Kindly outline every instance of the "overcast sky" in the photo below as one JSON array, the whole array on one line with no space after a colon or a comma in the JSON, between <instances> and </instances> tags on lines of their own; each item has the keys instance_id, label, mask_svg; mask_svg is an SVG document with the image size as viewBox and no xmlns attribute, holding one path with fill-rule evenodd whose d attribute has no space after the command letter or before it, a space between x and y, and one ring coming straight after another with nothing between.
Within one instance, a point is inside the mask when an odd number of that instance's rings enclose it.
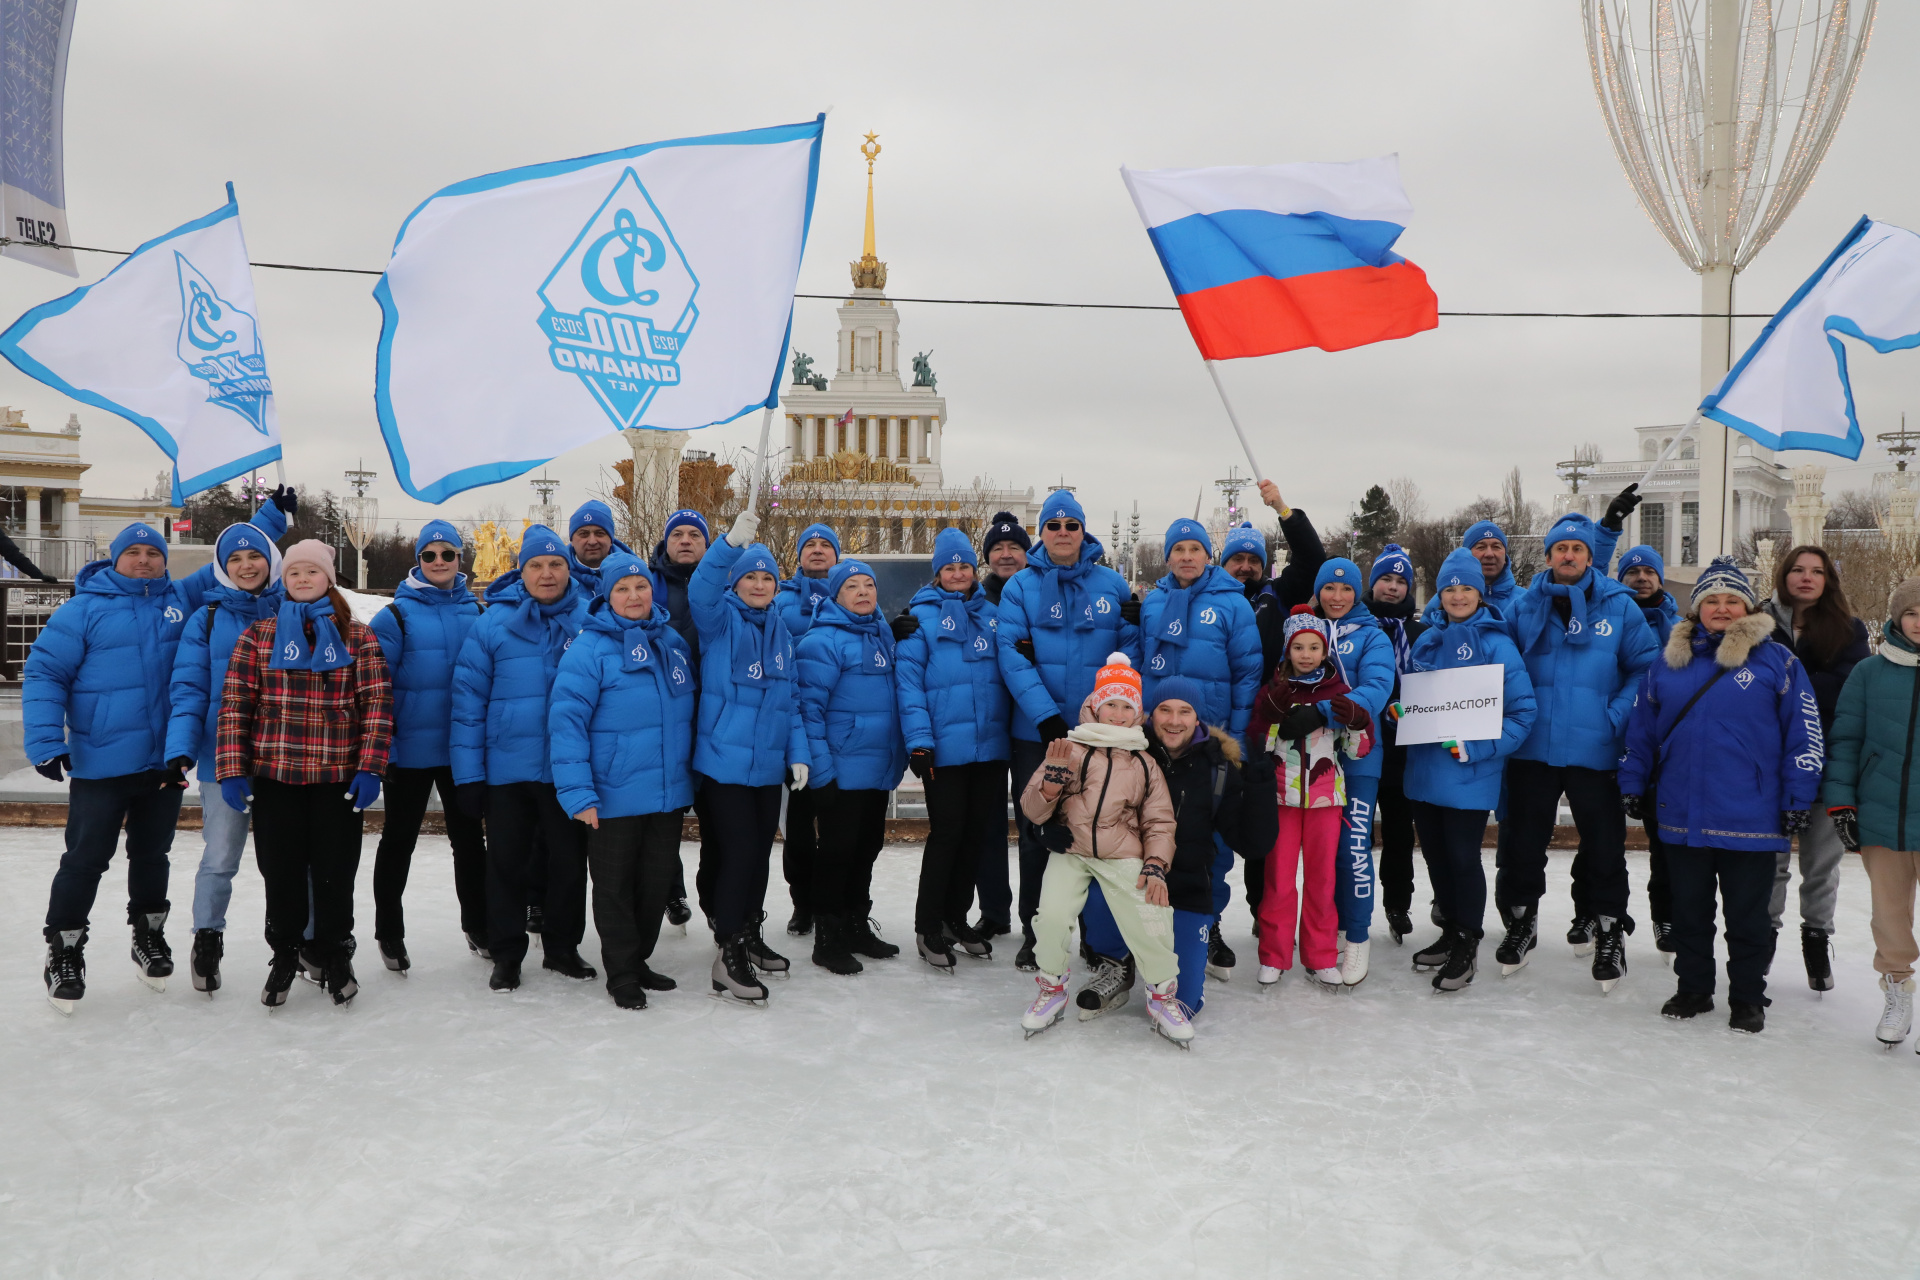
<instances>
[{"instance_id":1,"label":"overcast sky","mask_svg":"<svg viewBox=\"0 0 1920 1280\"><path fill-rule=\"evenodd\" d=\"M438 187L482 173L660 139L801 120L830 109L802 293L843 290L860 245L864 131L879 132L878 243L894 295L1166 303L1170 293L1117 169L1350 159L1398 151L1415 215L1398 248L1427 271L1445 310L1696 310L1699 286L1636 206L1595 107L1576 0L1391 0L1222 4L713 5L444 3L336 0L324 5L80 0L66 89L66 180L74 241L124 249L218 206L231 178L255 260L381 268L404 216ZM1438 513L1496 487L1516 462L1537 499L1558 491L1551 464L1588 439L1625 458L1636 424L1684 421L1698 398L1698 321L1446 319L1436 332L1334 355L1308 351L1232 363L1224 372L1263 461L1291 500L1328 521L1348 511L1368 484L1410 474ZM1178 314L903 305L902 348L931 350L952 423L944 445L948 483L1076 484L1098 528L1138 499L1147 528L1161 528L1242 456ZM370 278L257 270L255 282L291 476L331 488L360 457L378 471L383 514L407 520L532 500L525 479L464 493L437 511L400 494L373 419L371 392L379 317ZM1920 5L1883 5L1854 103L1814 187L1740 283L1738 310L1771 310L1815 267L1861 213L1920 229L1920 179L1910 124L1920 113ZM50 428L81 412L89 492L125 497L147 488L165 459L132 425L67 399L0 363L0 398ZM1920 355L1857 351L1854 386L1868 437L1920 407ZM0 260L0 320L68 290L61 276ZM567 508L626 447L613 435L554 461ZM800 302L793 341L831 365L833 302ZM752 444L750 420L706 432L712 448ZM1872 441L1860 467L1834 473L1828 491L1868 483ZM99 278L116 260L81 254L83 281Z\"/></svg>"}]
</instances>

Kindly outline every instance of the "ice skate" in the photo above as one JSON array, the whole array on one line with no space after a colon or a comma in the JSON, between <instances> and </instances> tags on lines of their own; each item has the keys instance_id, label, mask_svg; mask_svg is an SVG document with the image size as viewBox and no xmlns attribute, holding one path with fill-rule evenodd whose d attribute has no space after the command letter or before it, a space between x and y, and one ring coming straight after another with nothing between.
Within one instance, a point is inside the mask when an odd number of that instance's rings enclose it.
<instances>
[{"instance_id":1,"label":"ice skate","mask_svg":"<svg viewBox=\"0 0 1920 1280\"><path fill-rule=\"evenodd\" d=\"M164 907L157 911L130 911L129 916L132 932L131 955L143 983L157 992L166 991L166 979L175 971L171 951L162 932L170 911Z\"/></svg>"},{"instance_id":2,"label":"ice skate","mask_svg":"<svg viewBox=\"0 0 1920 1280\"><path fill-rule=\"evenodd\" d=\"M1911 977L1897 983L1891 983L1884 974L1879 981L1885 996L1885 1006L1876 1031L1876 1037L1888 1052L1906 1039L1912 1030L1912 1017L1915 982Z\"/></svg>"},{"instance_id":3,"label":"ice skate","mask_svg":"<svg viewBox=\"0 0 1920 1280\"><path fill-rule=\"evenodd\" d=\"M746 958L756 971L771 976L785 979L790 976L790 961L773 950L765 943L762 931L766 917L765 912L753 917L743 933L746 939Z\"/></svg>"},{"instance_id":4,"label":"ice skate","mask_svg":"<svg viewBox=\"0 0 1920 1280\"><path fill-rule=\"evenodd\" d=\"M194 989L212 996L221 986L220 966L223 955L223 934L221 930L203 929L195 932L190 961L191 976Z\"/></svg>"},{"instance_id":5,"label":"ice skate","mask_svg":"<svg viewBox=\"0 0 1920 1280\"><path fill-rule=\"evenodd\" d=\"M387 942L378 940L377 945L384 965L387 970L406 976L410 967L410 959L403 941Z\"/></svg>"},{"instance_id":6,"label":"ice skate","mask_svg":"<svg viewBox=\"0 0 1920 1280\"><path fill-rule=\"evenodd\" d=\"M1678 1020L1690 1019L1701 1014L1712 1012L1714 1005L1713 997L1709 994L1678 991L1662 1005L1661 1014L1668 1018Z\"/></svg>"},{"instance_id":7,"label":"ice skate","mask_svg":"<svg viewBox=\"0 0 1920 1280\"><path fill-rule=\"evenodd\" d=\"M1258 985L1263 988L1278 986L1286 970L1272 966L1260 965L1257 977Z\"/></svg>"},{"instance_id":8,"label":"ice skate","mask_svg":"<svg viewBox=\"0 0 1920 1280\"><path fill-rule=\"evenodd\" d=\"M1127 1003L1135 980L1134 962L1130 956L1123 960L1097 955L1094 975L1088 984L1075 997L1079 1020L1087 1022Z\"/></svg>"},{"instance_id":9,"label":"ice skate","mask_svg":"<svg viewBox=\"0 0 1920 1280\"><path fill-rule=\"evenodd\" d=\"M1628 968L1624 950L1624 928L1618 920L1610 917L1600 917L1597 922L1596 940L1591 975L1599 983L1603 994L1609 993L1621 978L1625 976Z\"/></svg>"},{"instance_id":10,"label":"ice skate","mask_svg":"<svg viewBox=\"0 0 1920 1280\"><path fill-rule=\"evenodd\" d=\"M900 955L900 949L897 945L887 942L879 936L876 923L871 917L872 903L868 902L848 920L848 940L851 951L856 955L875 960L891 959Z\"/></svg>"},{"instance_id":11,"label":"ice skate","mask_svg":"<svg viewBox=\"0 0 1920 1280\"><path fill-rule=\"evenodd\" d=\"M1672 935L1672 925L1668 922L1655 920L1651 926L1656 949L1665 965L1671 967L1676 948Z\"/></svg>"},{"instance_id":12,"label":"ice skate","mask_svg":"<svg viewBox=\"0 0 1920 1280\"><path fill-rule=\"evenodd\" d=\"M1582 957L1592 953L1595 947L1598 923L1595 918L1587 916L1575 916L1566 935L1567 942L1576 957Z\"/></svg>"},{"instance_id":13,"label":"ice skate","mask_svg":"<svg viewBox=\"0 0 1920 1280\"><path fill-rule=\"evenodd\" d=\"M861 973L864 967L851 951L849 929L845 918L823 914L811 919L814 939L811 955L812 963L837 975L850 976Z\"/></svg>"},{"instance_id":14,"label":"ice skate","mask_svg":"<svg viewBox=\"0 0 1920 1280\"><path fill-rule=\"evenodd\" d=\"M1435 976L1431 985L1436 992L1447 993L1458 991L1471 984L1477 972L1477 954L1481 938L1465 933L1455 934L1455 942L1445 964Z\"/></svg>"},{"instance_id":15,"label":"ice skate","mask_svg":"<svg viewBox=\"0 0 1920 1280\"><path fill-rule=\"evenodd\" d=\"M588 981L597 977L597 971L583 960L576 948L556 949L543 949L542 968L570 979Z\"/></svg>"},{"instance_id":16,"label":"ice skate","mask_svg":"<svg viewBox=\"0 0 1920 1280\"><path fill-rule=\"evenodd\" d=\"M1209 930L1206 972L1209 977L1221 981L1229 981L1238 958L1223 939L1220 925L1217 920L1211 925Z\"/></svg>"},{"instance_id":17,"label":"ice skate","mask_svg":"<svg viewBox=\"0 0 1920 1280\"><path fill-rule=\"evenodd\" d=\"M326 981L327 990L336 1006L344 1006L354 999L359 989L350 960L342 953L328 966Z\"/></svg>"},{"instance_id":18,"label":"ice skate","mask_svg":"<svg viewBox=\"0 0 1920 1280\"><path fill-rule=\"evenodd\" d=\"M469 933L464 933L463 936L472 954L481 959L491 961L492 957L489 948Z\"/></svg>"},{"instance_id":19,"label":"ice skate","mask_svg":"<svg viewBox=\"0 0 1920 1280\"><path fill-rule=\"evenodd\" d=\"M1388 910L1385 914L1389 929L1395 944L1400 946L1411 932L1410 912L1403 910Z\"/></svg>"},{"instance_id":20,"label":"ice skate","mask_svg":"<svg viewBox=\"0 0 1920 1280\"><path fill-rule=\"evenodd\" d=\"M1412 956L1412 967L1415 972L1425 972L1436 971L1444 967L1452 952L1458 932L1451 927L1443 924L1440 936L1432 943L1418 951Z\"/></svg>"},{"instance_id":21,"label":"ice skate","mask_svg":"<svg viewBox=\"0 0 1920 1280\"><path fill-rule=\"evenodd\" d=\"M299 976L316 985L323 985L325 980L325 966L314 943L309 940L299 944L297 956Z\"/></svg>"},{"instance_id":22,"label":"ice skate","mask_svg":"<svg viewBox=\"0 0 1920 1280\"><path fill-rule=\"evenodd\" d=\"M1189 1049L1194 1033L1186 1008L1177 999L1177 979L1170 979L1160 985L1148 984L1148 1012L1151 1025L1157 1033L1184 1049Z\"/></svg>"},{"instance_id":23,"label":"ice skate","mask_svg":"<svg viewBox=\"0 0 1920 1280\"><path fill-rule=\"evenodd\" d=\"M1035 941L1030 924L1023 924L1023 943L1016 953L1015 962L1016 969L1022 972L1037 973L1038 967L1035 955Z\"/></svg>"},{"instance_id":24,"label":"ice skate","mask_svg":"<svg viewBox=\"0 0 1920 1280\"><path fill-rule=\"evenodd\" d=\"M1500 913L1506 926L1506 933L1496 950L1495 959L1500 964L1503 977L1511 975L1527 965L1530 952L1538 946L1537 919L1534 907L1530 905L1501 909Z\"/></svg>"},{"instance_id":25,"label":"ice skate","mask_svg":"<svg viewBox=\"0 0 1920 1280\"><path fill-rule=\"evenodd\" d=\"M1355 942L1348 940L1340 955L1339 962L1340 979L1343 985L1350 988L1359 985L1367 976L1369 969L1370 940Z\"/></svg>"},{"instance_id":26,"label":"ice skate","mask_svg":"<svg viewBox=\"0 0 1920 1280\"><path fill-rule=\"evenodd\" d=\"M49 948L43 976L50 1004L63 1015L71 1016L74 1004L85 994L84 944L87 938L87 928L61 930L47 927L43 932Z\"/></svg>"},{"instance_id":27,"label":"ice skate","mask_svg":"<svg viewBox=\"0 0 1920 1280\"><path fill-rule=\"evenodd\" d=\"M1035 974L1039 990L1036 998L1022 1017L1021 1024L1027 1040L1060 1021L1067 1003L1066 986L1071 970L1056 977L1044 974Z\"/></svg>"},{"instance_id":28,"label":"ice skate","mask_svg":"<svg viewBox=\"0 0 1920 1280\"><path fill-rule=\"evenodd\" d=\"M531 906L527 907L525 931L544 946L542 939L544 927L544 906Z\"/></svg>"},{"instance_id":29,"label":"ice skate","mask_svg":"<svg viewBox=\"0 0 1920 1280\"><path fill-rule=\"evenodd\" d=\"M730 1005L766 1006L768 989L757 980L750 954L754 930L749 925L729 938L716 956L711 971L712 990L715 997Z\"/></svg>"},{"instance_id":30,"label":"ice skate","mask_svg":"<svg viewBox=\"0 0 1920 1280\"><path fill-rule=\"evenodd\" d=\"M920 958L939 972L951 976L955 970L956 959L951 944L943 931L939 936L916 934L916 946Z\"/></svg>"},{"instance_id":31,"label":"ice skate","mask_svg":"<svg viewBox=\"0 0 1920 1280\"><path fill-rule=\"evenodd\" d=\"M1831 965L1832 951L1829 933L1823 930L1803 925L1801 931L1804 963L1810 989L1823 993L1834 988L1835 982Z\"/></svg>"},{"instance_id":32,"label":"ice skate","mask_svg":"<svg viewBox=\"0 0 1920 1280\"><path fill-rule=\"evenodd\" d=\"M282 1006L286 1003L297 972L300 966L297 949L284 947L276 950L271 961L268 976L261 995L261 1002L270 1009Z\"/></svg>"},{"instance_id":33,"label":"ice skate","mask_svg":"<svg viewBox=\"0 0 1920 1280\"><path fill-rule=\"evenodd\" d=\"M1344 985L1339 967L1335 965L1320 969L1308 969L1308 977L1322 986L1330 990L1344 990Z\"/></svg>"},{"instance_id":34,"label":"ice skate","mask_svg":"<svg viewBox=\"0 0 1920 1280\"><path fill-rule=\"evenodd\" d=\"M947 923L944 927L945 938L960 949L961 953L978 960L990 960L992 956L991 942L963 920Z\"/></svg>"},{"instance_id":35,"label":"ice skate","mask_svg":"<svg viewBox=\"0 0 1920 1280\"><path fill-rule=\"evenodd\" d=\"M1732 1030L1747 1034L1759 1034L1764 1030L1765 1018L1763 1005L1730 1000L1730 1014L1729 1025Z\"/></svg>"},{"instance_id":36,"label":"ice skate","mask_svg":"<svg viewBox=\"0 0 1920 1280\"><path fill-rule=\"evenodd\" d=\"M666 921L669 926L677 928L680 932L680 936L686 936L687 925L693 916L691 910L685 898L675 898L668 901L666 909Z\"/></svg>"}]
</instances>

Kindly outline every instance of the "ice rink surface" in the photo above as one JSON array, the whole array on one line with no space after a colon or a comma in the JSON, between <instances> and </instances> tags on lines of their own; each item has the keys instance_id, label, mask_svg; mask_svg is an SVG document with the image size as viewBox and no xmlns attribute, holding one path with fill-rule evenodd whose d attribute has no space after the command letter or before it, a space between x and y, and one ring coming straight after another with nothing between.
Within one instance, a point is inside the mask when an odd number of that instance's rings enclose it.
<instances>
[{"instance_id":1,"label":"ice rink surface","mask_svg":"<svg viewBox=\"0 0 1920 1280\"><path fill-rule=\"evenodd\" d=\"M1792 927L1778 959L1767 1032L1754 1039L1727 1030L1724 1011L1684 1024L1657 1016L1674 983L1643 932L1628 943L1629 978L1605 997L1563 943L1568 859L1555 857L1543 914L1553 927L1528 969L1502 980L1486 944L1479 980L1462 994L1438 997L1381 930L1370 979L1349 995L1305 989L1297 972L1263 996L1237 882L1228 938L1242 959L1233 981L1214 984L1187 1054L1148 1031L1139 990L1124 1010L1023 1041L1017 1020L1034 987L1003 953L943 978L911 956L910 910L919 850L889 847L876 871L877 918L909 954L845 979L808 965L802 941L769 934L796 965L764 1011L721 1006L706 994L711 945L668 932L654 965L683 984L637 1014L615 1010L599 983L574 983L531 965L520 992L496 996L458 934L445 841L423 840L408 895L412 977L383 971L371 940L370 838L359 877L361 996L342 1010L305 982L271 1015L257 1001L266 966L260 883L249 859L233 899L224 990L213 1000L191 991L185 964L197 833L183 833L175 858L173 942L180 967L164 995L142 986L128 957L118 858L95 910L88 995L69 1020L44 1002L39 931L60 833L8 828L0 839L0 1273L10 1277L997 1277L1913 1276L1920 1267L1920 1055L1877 1048L1865 877L1850 857L1843 878L1835 992L1808 992ZM780 923L788 910L776 863L770 902ZM1645 857L1634 863L1635 909L1644 908Z\"/></svg>"}]
</instances>

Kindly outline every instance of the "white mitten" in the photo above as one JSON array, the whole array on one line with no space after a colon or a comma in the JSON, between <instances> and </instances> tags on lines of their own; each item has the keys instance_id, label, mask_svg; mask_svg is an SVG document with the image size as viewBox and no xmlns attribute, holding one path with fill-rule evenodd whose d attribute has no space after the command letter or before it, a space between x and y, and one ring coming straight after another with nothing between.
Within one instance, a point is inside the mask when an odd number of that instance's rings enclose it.
<instances>
[{"instance_id":1,"label":"white mitten","mask_svg":"<svg viewBox=\"0 0 1920 1280\"><path fill-rule=\"evenodd\" d=\"M759 518L750 511L742 511L736 518L725 539L736 548L744 548L752 544L756 539L759 526Z\"/></svg>"},{"instance_id":2,"label":"white mitten","mask_svg":"<svg viewBox=\"0 0 1920 1280\"><path fill-rule=\"evenodd\" d=\"M809 777L809 767L804 764L792 764L790 768L792 778L790 790L799 791L807 788Z\"/></svg>"}]
</instances>

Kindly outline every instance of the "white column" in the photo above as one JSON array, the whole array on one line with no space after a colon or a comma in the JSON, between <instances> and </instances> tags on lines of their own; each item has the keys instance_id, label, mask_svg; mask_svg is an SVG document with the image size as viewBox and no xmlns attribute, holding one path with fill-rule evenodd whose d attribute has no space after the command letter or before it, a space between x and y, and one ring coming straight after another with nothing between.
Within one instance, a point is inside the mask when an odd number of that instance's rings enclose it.
<instances>
[{"instance_id":1,"label":"white column","mask_svg":"<svg viewBox=\"0 0 1920 1280\"><path fill-rule=\"evenodd\" d=\"M41 535L40 516L40 506L42 487L29 485L25 487L26 502L25 519L25 537L37 539Z\"/></svg>"},{"instance_id":2,"label":"white column","mask_svg":"<svg viewBox=\"0 0 1920 1280\"><path fill-rule=\"evenodd\" d=\"M79 501L80 491L76 489L63 490L63 498L61 528L62 536L70 538L79 536Z\"/></svg>"},{"instance_id":3,"label":"white column","mask_svg":"<svg viewBox=\"0 0 1920 1280\"><path fill-rule=\"evenodd\" d=\"M929 418L929 433L930 437L929 452L930 461L937 465L941 460L941 445L942 425L937 418Z\"/></svg>"}]
</instances>

